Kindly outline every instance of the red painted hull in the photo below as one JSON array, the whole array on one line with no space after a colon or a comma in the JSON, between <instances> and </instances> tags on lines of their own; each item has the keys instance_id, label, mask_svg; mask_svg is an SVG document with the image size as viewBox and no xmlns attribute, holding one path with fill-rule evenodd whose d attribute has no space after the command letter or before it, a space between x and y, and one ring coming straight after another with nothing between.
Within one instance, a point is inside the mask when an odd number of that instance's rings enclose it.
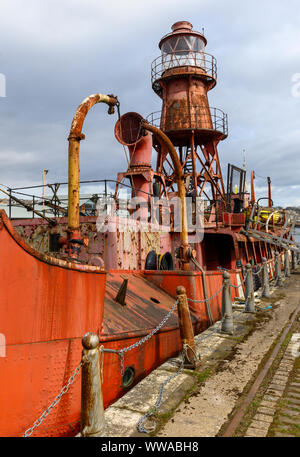
<instances>
[{"instance_id":1,"label":"red painted hull","mask_svg":"<svg viewBox=\"0 0 300 457\"><path fill-rule=\"evenodd\" d=\"M0 436L20 436L35 421L51 402L65 384L80 360L81 354L81 337L88 331L99 332L99 324L102 320L106 273L98 268L70 264L39 253L28 246L14 231L6 215L2 211L0 222L0 333L5 336L6 349L5 357L0 357ZM80 382L66 395L47 418L47 435L59 435L70 434L72 423L78 420L80 400ZM43 435L43 425L35 435Z\"/></svg>"},{"instance_id":2,"label":"red painted hull","mask_svg":"<svg viewBox=\"0 0 300 457\"><path fill-rule=\"evenodd\" d=\"M188 298L203 299L202 274L196 271L129 271L113 270L105 271L97 267L70 263L50 257L31 248L14 230L4 212L0 213L0 326L0 332L6 339L6 357L0 357L0 436L22 436L25 432L52 402L79 364L81 357L81 338L88 331L97 332L105 348L120 349L131 345L150 332L164 317L174 303L177 285L186 286ZM135 368L135 384L164 361L181 350L177 316L175 311L165 326L145 344L125 354L125 366ZM79 374L74 383L40 426L35 429L33 436L73 436L79 431L81 382ZM106 353L104 359L104 374L103 385L104 407L108 406L128 391L122 387L119 358L116 354ZM210 325L205 304L190 305L194 332L199 333ZM206 272L208 295L213 295L222 286L222 272ZM125 306L116 303L114 299L124 278L129 278ZM221 294L211 300L211 309L214 321L221 317ZM231 271L231 283L237 284L236 276L241 271ZM233 296L238 294L237 289L232 289Z\"/></svg>"}]
</instances>

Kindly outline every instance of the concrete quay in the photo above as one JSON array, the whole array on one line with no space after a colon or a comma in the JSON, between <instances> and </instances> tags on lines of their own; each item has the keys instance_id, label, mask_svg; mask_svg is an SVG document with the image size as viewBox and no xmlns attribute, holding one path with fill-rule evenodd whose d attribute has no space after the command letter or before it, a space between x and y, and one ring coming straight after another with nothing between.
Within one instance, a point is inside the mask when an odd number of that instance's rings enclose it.
<instances>
[{"instance_id":1,"label":"concrete quay","mask_svg":"<svg viewBox=\"0 0 300 457\"><path fill-rule=\"evenodd\" d=\"M139 383L120 399L105 410L106 437L207 437L222 436L222 431L255 380L282 331L288 324L299 303L300 281L300 271L296 270L284 282L283 287L274 287L271 282L271 297L267 299L260 299L261 289L255 293L256 314L245 313L241 304L234 305L233 319L234 323L234 335L220 333L221 322L219 321L195 338L197 353L201 358L201 366L196 370L184 369L167 383L168 378L176 374L181 364L181 357L168 360ZM276 408L270 397L278 398L277 392L283 392L285 378L280 376L280 370L257 411L253 426L248 418L247 426L238 431L236 436L261 436L263 429L267 436L268 429L272 430L271 411L275 418ZM139 420L146 414L154 409L163 383L165 383L160 405L152 415L144 420L143 426L149 433L139 433L137 429ZM291 368L291 360L284 366L285 358L280 368ZM258 428L256 420L263 422L264 427ZM298 401L294 393L293 399ZM269 394L275 390L275 395Z\"/></svg>"}]
</instances>

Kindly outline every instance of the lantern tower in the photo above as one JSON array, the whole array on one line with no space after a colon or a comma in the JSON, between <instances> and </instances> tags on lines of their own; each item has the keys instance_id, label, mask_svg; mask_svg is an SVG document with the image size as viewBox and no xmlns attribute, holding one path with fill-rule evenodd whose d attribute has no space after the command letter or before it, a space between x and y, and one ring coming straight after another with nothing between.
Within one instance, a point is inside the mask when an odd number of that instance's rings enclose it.
<instances>
[{"instance_id":1,"label":"lantern tower","mask_svg":"<svg viewBox=\"0 0 300 457\"><path fill-rule=\"evenodd\" d=\"M219 141L227 138L227 115L220 110L209 106L207 92L216 85L217 72L216 61L213 56L204 52L207 41L204 34L193 30L193 25L186 21L175 22L172 28L172 32L166 35L160 40L159 47L161 51L161 55L153 61L151 71L152 87L155 92L162 100L162 111L150 114L147 118L148 122L160 128L170 139L177 150L183 170L187 195L206 197L212 202L221 201L226 203L226 197L217 148ZM176 191L175 180L175 172L168 154L154 138L154 146L157 152L156 175L161 177L155 181L159 195L170 195Z\"/></svg>"}]
</instances>

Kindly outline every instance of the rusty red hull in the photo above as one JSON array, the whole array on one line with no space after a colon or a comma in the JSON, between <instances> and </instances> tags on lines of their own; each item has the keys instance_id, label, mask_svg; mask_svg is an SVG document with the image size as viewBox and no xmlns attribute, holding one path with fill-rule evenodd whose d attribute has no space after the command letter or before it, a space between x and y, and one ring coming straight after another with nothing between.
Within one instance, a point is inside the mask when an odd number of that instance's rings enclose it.
<instances>
[{"instance_id":1,"label":"rusty red hull","mask_svg":"<svg viewBox=\"0 0 300 457\"><path fill-rule=\"evenodd\" d=\"M99 333L101 344L109 348L120 349L137 341L151 330L166 313L174 302L173 298L135 272L106 272L100 268L69 264L42 254L29 247L13 229L7 217L1 213L0 238L1 253L0 264L1 298L0 302L1 330L6 340L6 355L0 358L0 436L21 436L51 403L77 367L81 358L81 339L84 333L91 331ZM169 327L164 329L145 346L131 352L125 358L125 367L132 366L136 372L135 383L142 378L168 357L177 353L180 348L177 319L175 314L169 321ZM80 412L80 376L40 427L35 430L34 436L64 436L73 435L78 431ZM115 354L105 355L103 385L105 407L126 392L122 385L119 360ZM131 278L126 300L126 311L113 300L124 276ZM106 288L107 275L110 282Z\"/></svg>"},{"instance_id":2,"label":"rusty red hull","mask_svg":"<svg viewBox=\"0 0 300 457\"><path fill-rule=\"evenodd\" d=\"M174 304L178 285L185 286L189 299L204 299L202 273L195 271L162 271L104 270L98 267L70 263L40 253L28 245L13 228L5 213L0 213L0 244L1 248L0 265L0 333L6 337L6 357L0 357L0 436L21 436L47 408L66 383L81 361L81 338L88 330L97 333L103 346L112 349L122 349L138 341L156 327ZM103 385L104 407L108 406L169 357L176 355L181 349L177 315L175 311L164 327L145 344L125 354L124 366L133 368L135 375L133 383L127 388L123 387L119 357L115 354L105 352ZM73 385L41 425L35 429L33 436L73 436L79 431L80 407L80 373ZM190 308L194 332L199 333L210 325L206 304L191 304ZM222 283L221 271L206 272L207 291L209 296L215 295ZM221 293L211 300L210 306L214 322L221 317ZM124 278L129 280L124 307L114 300ZM237 285L238 276L241 280L241 270L230 270L231 283ZM233 297L238 294L238 289L232 289ZM271 267L270 275L275 273Z\"/></svg>"}]
</instances>

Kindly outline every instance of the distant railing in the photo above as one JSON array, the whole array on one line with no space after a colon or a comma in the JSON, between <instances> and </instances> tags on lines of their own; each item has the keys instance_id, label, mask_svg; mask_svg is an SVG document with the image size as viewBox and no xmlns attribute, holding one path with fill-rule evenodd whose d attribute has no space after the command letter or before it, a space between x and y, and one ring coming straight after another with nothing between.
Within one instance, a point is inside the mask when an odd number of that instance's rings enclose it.
<instances>
[{"instance_id":1,"label":"distant railing","mask_svg":"<svg viewBox=\"0 0 300 457\"><path fill-rule=\"evenodd\" d=\"M174 68L186 66L195 68L195 73L198 73L198 69L202 70L205 75L213 80L217 80L217 70L216 59L212 55L202 52L190 51L190 52L163 54L154 60L151 65L151 78L153 89L156 91L155 86L156 81L162 77L165 71ZM157 87L158 92L161 87Z\"/></svg>"},{"instance_id":2,"label":"distant railing","mask_svg":"<svg viewBox=\"0 0 300 457\"><path fill-rule=\"evenodd\" d=\"M192 105L190 109L189 115L187 115L186 109L182 109L174 110L170 115L166 115L163 119L165 130L177 130L183 128L214 130L223 133L226 137L228 134L228 115L218 108L199 105ZM157 111L149 114L146 118L148 122L156 127L161 128L162 115L162 111Z\"/></svg>"},{"instance_id":3,"label":"distant railing","mask_svg":"<svg viewBox=\"0 0 300 457\"><path fill-rule=\"evenodd\" d=\"M0 203L1 207L7 207L9 219L21 216L13 214L13 208L22 208L21 204L14 201L12 197L15 196L21 201L31 206L33 210L37 210L41 212L45 215L57 217L66 216L68 212L68 198L66 192L58 194L61 188L69 184L65 182L14 188L5 187L10 196L7 199L7 203ZM84 211L84 215L95 215L95 211L96 201L102 198L107 197L114 198L116 184L134 193L135 188L117 180L104 180L95 180L81 181L80 184L98 184L99 188L93 189L93 193L81 193L80 198L80 205L86 204ZM45 188L44 205L42 195L37 195L39 189ZM138 191L148 196L153 196L150 193L140 190ZM122 199L118 197L118 203L122 208ZM34 189L38 191L33 194L27 192ZM30 217L37 217L33 211ZM45 192L51 191L50 195ZM29 217L27 215L21 218Z\"/></svg>"}]
</instances>

